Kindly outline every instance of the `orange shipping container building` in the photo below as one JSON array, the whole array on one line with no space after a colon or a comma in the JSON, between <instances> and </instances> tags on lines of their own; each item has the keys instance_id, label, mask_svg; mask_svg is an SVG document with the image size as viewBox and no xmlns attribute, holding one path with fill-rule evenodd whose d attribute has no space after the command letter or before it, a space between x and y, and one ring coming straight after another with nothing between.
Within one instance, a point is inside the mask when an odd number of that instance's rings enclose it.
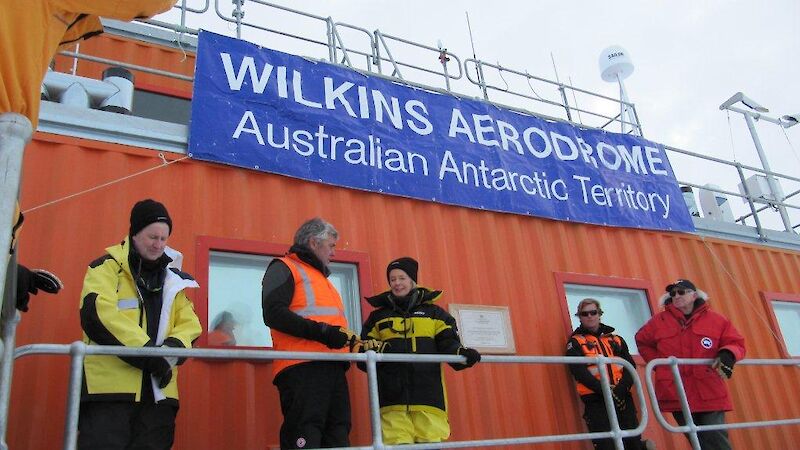
<instances>
[{"instance_id":1,"label":"orange shipping container building","mask_svg":"<svg viewBox=\"0 0 800 450\"><path fill-rule=\"evenodd\" d=\"M184 253L184 269L197 277L201 287L188 293L208 327L209 251L276 254L290 242L299 223L316 215L333 222L341 234L337 248L346 259L356 264L361 297L385 290L385 264L396 256L411 255L420 261L420 283L444 290L443 305L458 304L508 307L517 355L562 355L571 328L564 284L616 287L644 291L651 313L659 312L658 298L667 282L687 276L710 295L712 307L731 319L747 339L748 359L783 358L787 355L769 300L800 300L800 245L771 246L713 237L706 233L676 233L591 225L464 208L349 189L189 159L185 155L54 132L39 132L25 151L21 202L26 218L19 247L20 260L30 267L44 267L58 274L66 286L56 297L36 296L17 329L17 345L73 342L81 338L78 308L82 279L88 263L126 235L130 206L142 198L155 198L167 205L175 226L169 244ZM585 432L581 403L565 365L482 364L458 374L446 368L453 440L491 439ZM181 371L181 405L177 426L175 449L265 449L277 445L281 415L270 362L190 360ZM66 356L27 356L15 363L7 441L10 449L45 449L61 447L69 361ZM797 367L740 366L728 383L736 410L728 416L728 423L800 417ZM184 61L180 51L106 35L83 44L81 52L190 75L194 64L191 54ZM730 431L734 447L741 449L788 449L800 442L800 425ZM354 368L349 371L353 409L353 443L369 446L371 435L365 373ZM191 83L137 73L136 88L188 99ZM665 432L656 422L651 414L645 435L663 449L689 447L684 437ZM96 78L104 66L81 61L78 74ZM511 447L585 449L587 442ZM73 60L60 57L56 69L67 70Z\"/></svg>"}]
</instances>

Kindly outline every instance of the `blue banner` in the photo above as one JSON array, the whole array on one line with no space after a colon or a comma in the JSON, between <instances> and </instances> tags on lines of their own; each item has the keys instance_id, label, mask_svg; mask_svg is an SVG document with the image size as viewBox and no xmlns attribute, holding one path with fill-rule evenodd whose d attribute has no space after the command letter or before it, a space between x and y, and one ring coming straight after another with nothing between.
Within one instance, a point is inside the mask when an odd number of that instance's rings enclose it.
<instances>
[{"instance_id":1,"label":"blue banner","mask_svg":"<svg viewBox=\"0 0 800 450\"><path fill-rule=\"evenodd\" d=\"M203 31L199 40L192 105L189 147L191 157L339 186L474 208L604 225L669 230L694 231L692 223L663 146L638 137L582 128L496 107L487 103L418 89L345 68L267 49L247 42Z\"/></svg>"}]
</instances>

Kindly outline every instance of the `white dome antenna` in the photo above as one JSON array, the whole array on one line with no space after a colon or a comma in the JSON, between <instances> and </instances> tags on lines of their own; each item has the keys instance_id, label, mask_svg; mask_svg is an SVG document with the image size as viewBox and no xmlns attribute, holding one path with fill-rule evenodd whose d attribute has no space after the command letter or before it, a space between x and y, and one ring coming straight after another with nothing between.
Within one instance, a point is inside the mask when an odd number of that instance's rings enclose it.
<instances>
[{"instance_id":1,"label":"white dome antenna","mask_svg":"<svg viewBox=\"0 0 800 450\"><path fill-rule=\"evenodd\" d=\"M601 78L605 81L618 83L620 90L620 114L618 119L621 124L621 129L622 133L633 133L641 136L641 129L637 117L629 100L624 85L623 80L630 76L634 71L634 66L626 50L620 46L616 45L605 48L601 53L599 59L599 66L601 73Z\"/></svg>"},{"instance_id":2,"label":"white dome antenna","mask_svg":"<svg viewBox=\"0 0 800 450\"><path fill-rule=\"evenodd\" d=\"M634 71L634 66L625 49L620 46L615 45L607 48L602 51L599 60L599 65L601 72L601 76L604 81L611 82L617 81L618 79L623 80L630 76Z\"/></svg>"}]
</instances>

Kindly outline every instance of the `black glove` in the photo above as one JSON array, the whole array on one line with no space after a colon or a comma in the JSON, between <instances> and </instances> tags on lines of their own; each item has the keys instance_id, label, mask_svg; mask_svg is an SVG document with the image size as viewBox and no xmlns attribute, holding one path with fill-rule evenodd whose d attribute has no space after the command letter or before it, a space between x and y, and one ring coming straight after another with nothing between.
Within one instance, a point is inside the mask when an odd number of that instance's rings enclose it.
<instances>
[{"instance_id":1,"label":"black glove","mask_svg":"<svg viewBox=\"0 0 800 450\"><path fill-rule=\"evenodd\" d=\"M165 374L157 375L159 376L155 375L158 381L158 386L160 389L164 389L170 383L172 376L172 370L168 370Z\"/></svg>"},{"instance_id":2,"label":"black glove","mask_svg":"<svg viewBox=\"0 0 800 450\"><path fill-rule=\"evenodd\" d=\"M457 355L464 356L466 359L466 367L471 367L481 360L481 356L479 352L472 348L468 348L462 347L457 350Z\"/></svg>"},{"instance_id":3,"label":"black glove","mask_svg":"<svg viewBox=\"0 0 800 450\"><path fill-rule=\"evenodd\" d=\"M40 289L48 293L54 294L59 292L59 290L63 288L63 284L59 278L55 274L43 269L31 269L31 285L32 289ZM30 291L35 294L35 290Z\"/></svg>"},{"instance_id":4,"label":"black glove","mask_svg":"<svg viewBox=\"0 0 800 450\"><path fill-rule=\"evenodd\" d=\"M320 342L324 344L329 348L334 349L339 349L348 346L352 349L357 344L357 337L353 331L344 327L332 326L325 323L321 323L321 331Z\"/></svg>"},{"instance_id":5,"label":"black glove","mask_svg":"<svg viewBox=\"0 0 800 450\"><path fill-rule=\"evenodd\" d=\"M20 264L17 267L17 279L16 308L21 311L27 312L30 299L30 294L37 294L39 289L49 293L57 293L63 286L60 280L53 274L47 271L40 269L35 269L31 270Z\"/></svg>"},{"instance_id":6,"label":"black glove","mask_svg":"<svg viewBox=\"0 0 800 450\"><path fill-rule=\"evenodd\" d=\"M162 389L168 385L172 376L172 367L165 357L148 357L146 361L144 369L152 375L158 382L158 386Z\"/></svg>"},{"instance_id":7,"label":"black glove","mask_svg":"<svg viewBox=\"0 0 800 450\"><path fill-rule=\"evenodd\" d=\"M731 379L734 366L736 361L734 356L732 352L725 349L723 349L718 352L717 356L712 365L712 368L715 369L720 376L726 379Z\"/></svg>"},{"instance_id":8,"label":"black glove","mask_svg":"<svg viewBox=\"0 0 800 450\"><path fill-rule=\"evenodd\" d=\"M144 369L154 375L163 375L167 372L171 370L171 366L167 360L163 357L148 357L146 361Z\"/></svg>"}]
</instances>

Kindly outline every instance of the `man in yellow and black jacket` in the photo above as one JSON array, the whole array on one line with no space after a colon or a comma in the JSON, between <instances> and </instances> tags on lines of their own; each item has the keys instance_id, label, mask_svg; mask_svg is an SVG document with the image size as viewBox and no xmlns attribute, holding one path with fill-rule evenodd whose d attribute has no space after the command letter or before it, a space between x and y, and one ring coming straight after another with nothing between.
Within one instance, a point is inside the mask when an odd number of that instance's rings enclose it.
<instances>
[{"instance_id":1,"label":"man in yellow and black jacket","mask_svg":"<svg viewBox=\"0 0 800 450\"><path fill-rule=\"evenodd\" d=\"M160 346L190 348L202 331L199 320L184 289L199 286L192 277L178 269L183 256L165 245L172 230L172 221L165 207L159 202L149 199L138 202L131 211L130 233L121 243L106 249L107 253L90 264L85 277L81 297L80 316L84 342L89 345L119 345L136 348ZM173 442L178 405L177 366L184 361L171 357L127 357L108 355L87 355L85 359L79 423L78 449L108 449L138 448L169 449Z\"/></svg>"},{"instance_id":2,"label":"man in yellow and black jacket","mask_svg":"<svg viewBox=\"0 0 800 450\"><path fill-rule=\"evenodd\" d=\"M599 301L588 297L579 303L576 314L581 324L572 334L567 344L566 356L589 357L603 356L608 357L619 357L635 365L625 341L621 336L613 334L614 328L601 323L602 310ZM569 369L576 382L576 388L584 405L584 419L590 432L610 431L610 424L603 396L600 378L599 366L595 364L570 364ZM634 378L619 365L607 364L606 368L609 380L612 386L612 397L620 427L624 429L633 429L639 425L636 409L630 391ZM637 450L645 448L640 436L622 439L626 450ZM593 439L594 448L598 450L613 450L615 446L612 439Z\"/></svg>"},{"instance_id":3,"label":"man in yellow and black jacket","mask_svg":"<svg viewBox=\"0 0 800 450\"><path fill-rule=\"evenodd\" d=\"M383 342L381 351L385 353L408 353L462 355L466 357L466 364L456 363L450 364L456 371L471 367L481 359L480 353L474 349L462 347L455 320L450 314L433 303L441 298L442 292L417 286L418 262L410 257L403 257L388 263L387 274L390 290L366 299L375 309L364 323L361 334L362 340L373 339ZM443 370L440 363L379 363L377 371L383 442L390 445L430 442L439 442L448 438L450 434Z\"/></svg>"}]
</instances>

